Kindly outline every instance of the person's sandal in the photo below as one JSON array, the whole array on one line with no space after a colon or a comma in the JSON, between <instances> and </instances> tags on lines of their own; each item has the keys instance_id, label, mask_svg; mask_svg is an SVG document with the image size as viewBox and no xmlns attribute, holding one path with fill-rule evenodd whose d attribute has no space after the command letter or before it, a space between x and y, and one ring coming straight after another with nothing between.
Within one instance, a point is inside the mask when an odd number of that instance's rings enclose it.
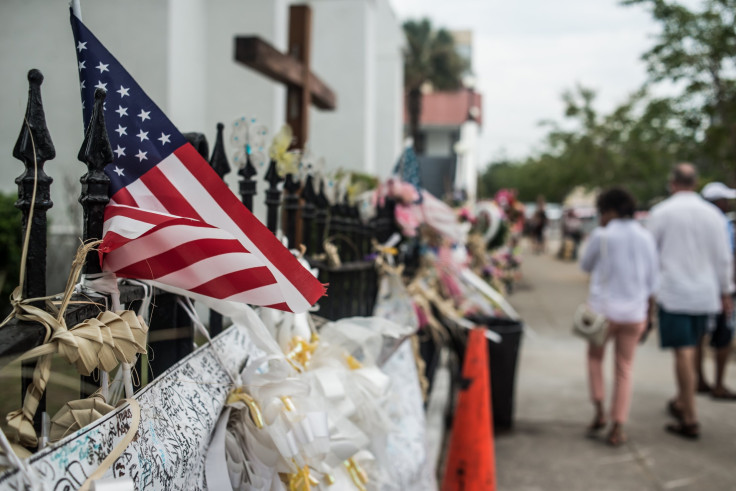
<instances>
[{"instance_id":1,"label":"person's sandal","mask_svg":"<svg viewBox=\"0 0 736 491\"><path fill-rule=\"evenodd\" d=\"M698 423L687 424L682 422L675 424L668 424L665 428L667 432L674 434L683 438L691 440L697 440L700 436L699 427Z\"/></svg>"},{"instance_id":2,"label":"person's sandal","mask_svg":"<svg viewBox=\"0 0 736 491\"><path fill-rule=\"evenodd\" d=\"M710 394L712 391L712 387L704 381L700 380L698 383L697 388L697 393L704 394Z\"/></svg>"},{"instance_id":3,"label":"person's sandal","mask_svg":"<svg viewBox=\"0 0 736 491\"><path fill-rule=\"evenodd\" d=\"M607 423L605 420L598 419L596 418L587 428L587 434L590 436L595 436L598 432L606 427Z\"/></svg>"},{"instance_id":4,"label":"person's sandal","mask_svg":"<svg viewBox=\"0 0 736 491\"><path fill-rule=\"evenodd\" d=\"M668 402L667 409L668 413L674 418L678 420L679 422L683 422L684 416L683 412L676 404L676 400L671 400Z\"/></svg>"},{"instance_id":5,"label":"person's sandal","mask_svg":"<svg viewBox=\"0 0 736 491\"><path fill-rule=\"evenodd\" d=\"M620 446L626 443L628 439L619 426L614 425L611 429L606 439L607 444L611 446L616 447Z\"/></svg>"},{"instance_id":6,"label":"person's sandal","mask_svg":"<svg viewBox=\"0 0 736 491\"><path fill-rule=\"evenodd\" d=\"M711 398L719 400L736 400L736 393L732 392L726 388L716 389L714 388L711 393Z\"/></svg>"}]
</instances>

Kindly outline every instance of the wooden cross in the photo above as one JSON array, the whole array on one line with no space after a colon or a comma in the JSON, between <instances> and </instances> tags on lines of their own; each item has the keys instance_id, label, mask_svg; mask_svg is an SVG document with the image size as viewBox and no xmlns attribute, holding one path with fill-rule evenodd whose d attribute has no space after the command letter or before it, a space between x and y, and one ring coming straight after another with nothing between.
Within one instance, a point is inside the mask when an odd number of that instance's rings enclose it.
<instances>
[{"instance_id":1,"label":"wooden cross","mask_svg":"<svg viewBox=\"0 0 736 491\"><path fill-rule=\"evenodd\" d=\"M287 85L286 122L292 129L294 136L293 148L303 149L309 133L308 114L310 104L324 110L334 110L336 106L336 97L332 90L314 74L310 70L311 29L312 11L308 5L292 5L289 11L289 37L287 54L281 53L267 42L256 36L238 36L235 40L235 60L251 68L269 78Z\"/></svg>"}]
</instances>

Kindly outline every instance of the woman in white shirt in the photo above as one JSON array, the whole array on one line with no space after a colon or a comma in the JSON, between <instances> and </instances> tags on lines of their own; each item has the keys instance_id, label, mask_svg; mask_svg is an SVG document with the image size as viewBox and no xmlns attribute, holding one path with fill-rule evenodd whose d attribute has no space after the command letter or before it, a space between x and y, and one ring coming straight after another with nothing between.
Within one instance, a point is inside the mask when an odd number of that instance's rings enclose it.
<instances>
[{"instance_id":1,"label":"woman in white shirt","mask_svg":"<svg viewBox=\"0 0 736 491\"><path fill-rule=\"evenodd\" d=\"M606 341L613 339L615 343L615 382L610 415L612 424L606 441L615 447L627 441L622 428L627 419L630 406L632 387L631 377L634 353L638 342L651 324L649 321L653 295L657 286L658 262L655 242L651 234L633 219L635 202L631 194L621 188L612 188L600 194L597 201L600 224L592 233L581 262L582 269L591 274L588 302L590 308L606 316L609 325ZM588 344L588 368L591 399L595 408L595 417L589 429L592 433L601 430L607 425L604 409L604 388L602 364L605 344L600 347Z\"/></svg>"}]
</instances>

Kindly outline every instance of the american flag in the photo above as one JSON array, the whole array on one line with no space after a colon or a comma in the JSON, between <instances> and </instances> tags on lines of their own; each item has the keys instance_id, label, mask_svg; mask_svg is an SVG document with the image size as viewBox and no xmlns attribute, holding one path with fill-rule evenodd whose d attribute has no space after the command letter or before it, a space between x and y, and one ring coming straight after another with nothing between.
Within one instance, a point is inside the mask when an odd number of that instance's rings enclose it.
<instances>
[{"instance_id":1,"label":"american flag","mask_svg":"<svg viewBox=\"0 0 736 491\"><path fill-rule=\"evenodd\" d=\"M100 248L104 270L115 272L118 276L151 280L177 291L185 291L217 299L241 302L295 312L303 312L324 294L324 288L310 272L306 270L266 227L244 207L240 201L119 63L72 12L71 21L76 47L85 127L90 122L96 88L107 91L104 110L107 130L114 154L114 160L104 170L111 180L110 201L105 211L103 243Z\"/></svg>"}]
</instances>

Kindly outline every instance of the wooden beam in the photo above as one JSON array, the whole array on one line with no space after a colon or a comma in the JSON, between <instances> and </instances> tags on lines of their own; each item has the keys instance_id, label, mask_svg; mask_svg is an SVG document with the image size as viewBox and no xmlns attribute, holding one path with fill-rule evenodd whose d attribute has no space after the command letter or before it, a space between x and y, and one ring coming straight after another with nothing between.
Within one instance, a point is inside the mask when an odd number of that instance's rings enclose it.
<instances>
[{"instance_id":1,"label":"wooden beam","mask_svg":"<svg viewBox=\"0 0 736 491\"><path fill-rule=\"evenodd\" d=\"M308 5L291 5L289 16L289 35L287 52L294 60L301 63L303 76L299 85L287 85L286 122L293 130L294 136L292 148L303 149L309 135L309 110L311 103L311 99L309 79L311 68L310 61L312 12Z\"/></svg>"},{"instance_id":2,"label":"wooden beam","mask_svg":"<svg viewBox=\"0 0 736 491\"><path fill-rule=\"evenodd\" d=\"M251 68L265 76L285 84L301 87L303 78L304 65L287 54L281 53L268 43L257 36L238 36L235 40L235 60ZM312 102L317 108L325 110L334 110L336 106L336 96L332 90L314 74L310 73L308 83L311 94Z\"/></svg>"}]
</instances>

